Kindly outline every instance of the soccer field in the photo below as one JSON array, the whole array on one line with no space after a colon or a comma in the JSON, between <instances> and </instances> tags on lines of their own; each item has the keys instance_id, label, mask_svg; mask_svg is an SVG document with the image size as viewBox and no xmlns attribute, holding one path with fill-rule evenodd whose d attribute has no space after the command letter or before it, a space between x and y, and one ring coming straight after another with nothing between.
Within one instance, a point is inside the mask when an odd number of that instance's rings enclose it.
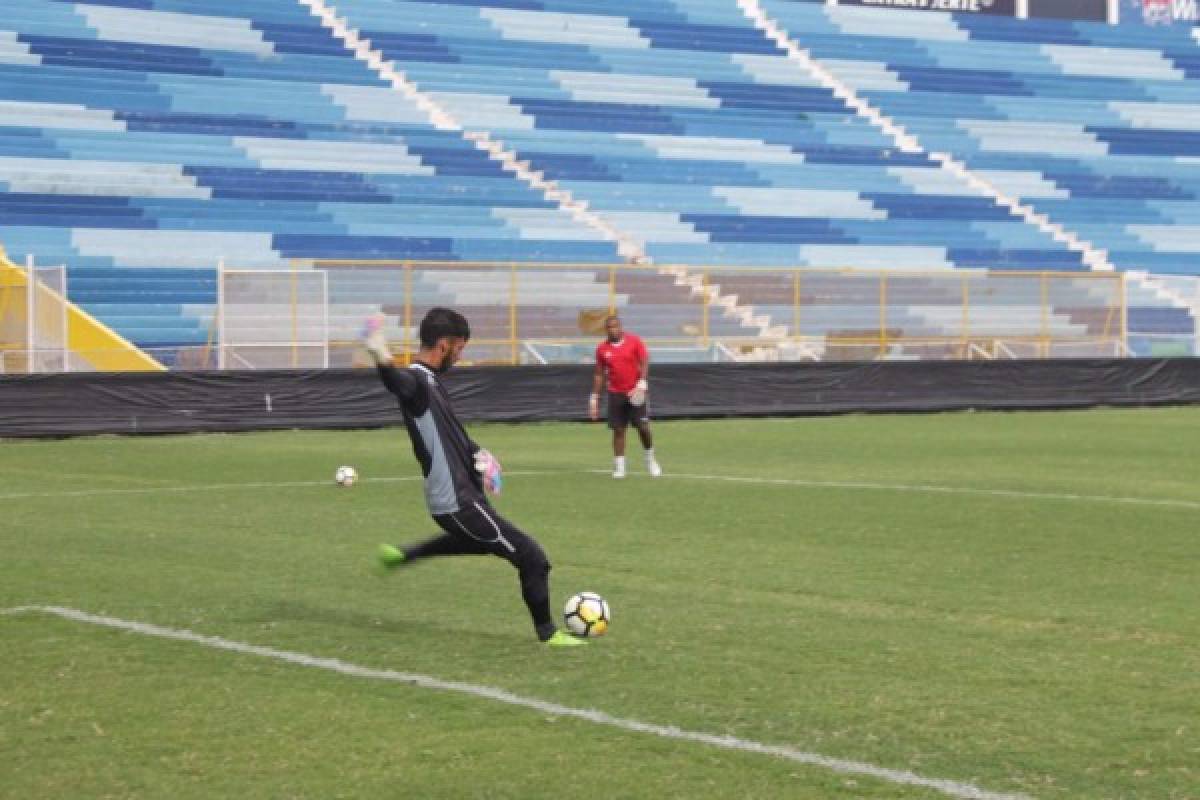
<instances>
[{"instance_id":1,"label":"soccer field","mask_svg":"<svg viewBox=\"0 0 1200 800\"><path fill-rule=\"evenodd\" d=\"M578 589L600 591L613 607L613 631L587 648L553 651L536 644L510 566L494 558L441 559L379 577L372 568L376 545L432 534L403 429L0 442L0 779L2 798L930 798L945 797L1200 798L1200 408L663 422L654 425L664 478L646 478L634 444L628 480L610 479L607 431L587 425L474 426L471 434L506 463L501 512L541 540L551 557L554 606ZM346 490L331 481L338 464L355 465L363 480Z\"/></svg>"}]
</instances>

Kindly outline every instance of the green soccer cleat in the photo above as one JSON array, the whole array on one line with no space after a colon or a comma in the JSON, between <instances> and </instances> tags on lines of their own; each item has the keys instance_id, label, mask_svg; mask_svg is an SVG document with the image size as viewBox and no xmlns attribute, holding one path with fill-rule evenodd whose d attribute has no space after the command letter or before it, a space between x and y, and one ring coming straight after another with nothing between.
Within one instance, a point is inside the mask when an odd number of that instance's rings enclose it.
<instances>
[{"instance_id":1,"label":"green soccer cleat","mask_svg":"<svg viewBox=\"0 0 1200 800\"><path fill-rule=\"evenodd\" d=\"M560 630L554 633L545 643L548 647L571 647L587 645L587 641Z\"/></svg>"},{"instance_id":2,"label":"green soccer cleat","mask_svg":"<svg viewBox=\"0 0 1200 800\"><path fill-rule=\"evenodd\" d=\"M378 562L382 570L386 572L399 566L405 562L406 558L405 554L401 549L389 544L380 544L378 551Z\"/></svg>"}]
</instances>

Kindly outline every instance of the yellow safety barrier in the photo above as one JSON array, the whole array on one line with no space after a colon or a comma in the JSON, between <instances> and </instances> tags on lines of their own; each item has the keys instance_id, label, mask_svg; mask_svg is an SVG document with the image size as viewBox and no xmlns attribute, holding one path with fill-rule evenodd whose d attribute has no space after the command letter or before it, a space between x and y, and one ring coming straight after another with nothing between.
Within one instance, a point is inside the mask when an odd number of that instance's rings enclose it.
<instances>
[{"instance_id":1,"label":"yellow safety barrier","mask_svg":"<svg viewBox=\"0 0 1200 800\"><path fill-rule=\"evenodd\" d=\"M66 337L65 348L75 367L86 370L107 371L164 371L164 366L50 287L38 283L36 287L35 306L57 308L65 318ZM33 368L33 351L23 331L27 327L29 310L27 300L29 288L27 271L9 260L0 246L0 352L4 357L0 367L7 372L27 372Z\"/></svg>"}]
</instances>

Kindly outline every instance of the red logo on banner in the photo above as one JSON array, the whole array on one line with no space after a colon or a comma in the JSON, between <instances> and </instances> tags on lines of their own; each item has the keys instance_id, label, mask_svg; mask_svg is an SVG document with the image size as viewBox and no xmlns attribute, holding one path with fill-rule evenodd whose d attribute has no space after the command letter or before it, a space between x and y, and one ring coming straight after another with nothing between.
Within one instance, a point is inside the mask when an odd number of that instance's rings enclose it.
<instances>
[{"instance_id":1,"label":"red logo on banner","mask_svg":"<svg viewBox=\"0 0 1200 800\"><path fill-rule=\"evenodd\" d=\"M1197 11L1198 5L1197 0L1130 0L1130 5L1141 12L1141 22L1146 25L1170 25L1176 22L1196 22L1200 16Z\"/></svg>"},{"instance_id":2,"label":"red logo on banner","mask_svg":"<svg viewBox=\"0 0 1200 800\"><path fill-rule=\"evenodd\" d=\"M1173 23L1174 19L1172 0L1140 0L1141 9L1144 23L1148 25L1169 25Z\"/></svg>"}]
</instances>

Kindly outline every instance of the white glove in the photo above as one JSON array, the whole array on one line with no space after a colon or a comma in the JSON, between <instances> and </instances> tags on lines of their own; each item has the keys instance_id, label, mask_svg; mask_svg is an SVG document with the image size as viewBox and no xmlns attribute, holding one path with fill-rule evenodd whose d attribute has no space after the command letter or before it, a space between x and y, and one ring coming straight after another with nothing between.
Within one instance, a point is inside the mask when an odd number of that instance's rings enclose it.
<instances>
[{"instance_id":1,"label":"white glove","mask_svg":"<svg viewBox=\"0 0 1200 800\"><path fill-rule=\"evenodd\" d=\"M589 416L592 420L596 420L599 416L599 395L593 392L589 397L588 404L588 410Z\"/></svg>"},{"instance_id":2,"label":"white glove","mask_svg":"<svg viewBox=\"0 0 1200 800\"><path fill-rule=\"evenodd\" d=\"M383 326L386 318L384 314L378 313L368 317L364 324L363 335L363 345L377 365L391 364L393 360L386 338L383 332Z\"/></svg>"},{"instance_id":3,"label":"white glove","mask_svg":"<svg viewBox=\"0 0 1200 800\"><path fill-rule=\"evenodd\" d=\"M640 379L633 390L628 394L630 403L635 406L640 406L644 404L646 399L646 393L648 389L648 382L644 379Z\"/></svg>"}]
</instances>

